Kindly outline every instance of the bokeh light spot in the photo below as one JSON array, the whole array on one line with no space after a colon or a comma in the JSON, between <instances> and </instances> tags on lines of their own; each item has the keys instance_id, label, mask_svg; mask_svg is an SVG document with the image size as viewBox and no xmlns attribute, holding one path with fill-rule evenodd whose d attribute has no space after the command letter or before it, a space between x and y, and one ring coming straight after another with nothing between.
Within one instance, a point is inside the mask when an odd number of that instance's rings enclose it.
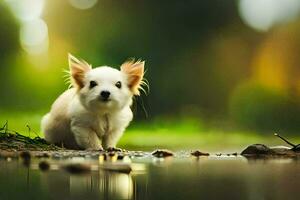
<instances>
[{"instance_id":1,"label":"bokeh light spot","mask_svg":"<svg viewBox=\"0 0 300 200\"><path fill-rule=\"evenodd\" d=\"M10 6L16 16L16 17L22 21L28 21L33 20L40 17L42 13L44 5L44 0L6 0L6 1Z\"/></svg>"},{"instance_id":2,"label":"bokeh light spot","mask_svg":"<svg viewBox=\"0 0 300 200\"><path fill-rule=\"evenodd\" d=\"M37 20L32 20L28 22L22 24L20 32L20 39L23 49L29 53L34 54L38 54L47 51L48 47L48 28L46 23L41 19L35 19Z\"/></svg>"},{"instance_id":3,"label":"bokeh light spot","mask_svg":"<svg viewBox=\"0 0 300 200\"><path fill-rule=\"evenodd\" d=\"M300 8L300 0L239 0L239 12L242 19L246 24L255 29L259 31L267 31L273 26L277 24L286 22L291 20L295 18L299 14Z\"/></svg>"}]
</instances>

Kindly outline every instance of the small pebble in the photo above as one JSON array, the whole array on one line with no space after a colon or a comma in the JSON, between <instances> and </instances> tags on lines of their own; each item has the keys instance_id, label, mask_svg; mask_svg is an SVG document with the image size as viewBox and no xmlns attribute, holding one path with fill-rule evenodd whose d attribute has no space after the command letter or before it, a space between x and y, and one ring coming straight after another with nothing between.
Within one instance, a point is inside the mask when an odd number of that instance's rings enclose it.
<instances>
[{"instance_id":1,"label":"small pebble","mask_svg":"<svg viewBox=\"0 0 300 200\"><path fill-rule=\"evenodd\" d=\"M191 152L191 155L198 157L201 156L209 156L210 154L209 153L205 153L198 150Z\"/></svg>"},{"instance_id":2,"label":"small pebble","mask_svg":"<svg viewBox=\"0 0 300 200\"><path fill-rule=\"evenodd\" d=\"M46 161L41 161L39 164L39 168L41 171L45 171L49 170L50 166L50 164Z\"/></svg>"},{"instance_id":3,"label":"small pebble","mask_svg":"<svg viewBox=\"0 0 300 200\"><path fill-rule=\"evenodd\" d=\"M241 155L265 155L272 154L272 150L268 147L266 145L260 144L254 144L249 146L241 152Z\"/></svg>"},{"instance_id":4,"label":"small pebble","mask_svg":"<svg viewBox=\"0 0 300 200\"><path fill-rule=\"evenodd\" d=\"M159 150L154 150L156 151L152 152L152 155L158 158L168 157L170 156L174 156L174 153L168 150L162 149L163 150L157 149Z\"/></svg>"}]
</instances>

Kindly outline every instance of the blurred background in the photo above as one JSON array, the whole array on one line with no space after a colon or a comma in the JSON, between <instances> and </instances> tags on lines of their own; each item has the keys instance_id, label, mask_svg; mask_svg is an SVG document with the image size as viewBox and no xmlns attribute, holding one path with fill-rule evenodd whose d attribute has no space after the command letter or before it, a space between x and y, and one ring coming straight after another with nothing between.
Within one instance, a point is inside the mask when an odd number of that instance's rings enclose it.
<instances>
[{"instance_id":1,"label":"blurred background","mask_svg":"<svg viewBox=\"0 0 300 200\"><path fill-rule=\"evenodd\" d=\"M94 66L107 65L118 68L127 58L134 57L146 60L146 78L150 84L150 92L137 98L133 107L136 118L119 144L123 147L141 148L154 147L185 148L202 147L216 149L234 149L251 142L272 141L270 134L276 132L287 134L297 139L300 127L300 0L209 0L204 1L192 0L187 1L177 0L167 1L149 0L21 0L5 0L0 2L0 84L1 88L0 99L0 126L8 120L9 128L27 135L41 135L39 125L42 115L48 112L52 103L68 86L64 83L63 70L68 69L67 60L68 52L87 61Z\"/></svg>"}]
</instances>

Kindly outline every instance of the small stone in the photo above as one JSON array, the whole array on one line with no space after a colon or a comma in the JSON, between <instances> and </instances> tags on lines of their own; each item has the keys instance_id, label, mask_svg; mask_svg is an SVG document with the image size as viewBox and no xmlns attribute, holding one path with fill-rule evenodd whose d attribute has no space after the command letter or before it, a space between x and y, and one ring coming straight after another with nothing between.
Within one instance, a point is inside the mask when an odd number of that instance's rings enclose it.
<instances>
[{"instance_id":1,"label":"small stone","mask_svg":"<svg viewBox=\"0 0 300 200\"><path fill-rule=\"evenodd\" d=\"M273 152L270 148L265 145L261 144L255 144L248 146L246 149L241 152L241 155L265 155L272 154Z\"/></svg>"},{"instance_id":2,"label":"small stone","mask_svg":"<svg viewBox=\"0 0 300 200\"><path fill-rule=\"evenodd\" d=\"M49 170L50 166L50 164L46 161L41 161L39 164L39 168L41 171L45 171Z\"/></svg>"},{"instance_id":3,"label":"small stone","mask_svg":"<svg viewBox=\"0 0 300 200\"><path fill-rule=\"evenodd\" d=\"M209 153L205 153L198 150L191 152L191 155L198 157L201 156L209 156L210 154Z\"/></svg>"},{"instance_id":4,"label":"small stone","mask_svg":"<svg viewBox=\"0 0 300 200\"><path fill-rule=\"evenodd\" d=\"M164 149L160 150L162 149L157 149L159 150L156 150L153 152L152 153L153 156L160 158L172 156L174 156L174 153L168 150Z\"/></svg>"}]
</instances>

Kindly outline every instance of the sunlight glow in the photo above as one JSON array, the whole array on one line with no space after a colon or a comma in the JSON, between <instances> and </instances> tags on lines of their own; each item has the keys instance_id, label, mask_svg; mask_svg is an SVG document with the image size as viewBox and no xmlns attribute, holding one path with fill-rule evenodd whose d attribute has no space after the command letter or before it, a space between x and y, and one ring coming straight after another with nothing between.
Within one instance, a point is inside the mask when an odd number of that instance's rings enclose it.
<instances>
[{"instance_id":1,"label":"sunlight glow","mask_svg":"<svg viewBox=\"0 0 300 200\"><path fill-rule=\"evenodd\" d=\"M258 31L268 31L272 26L289 21L295 18L299 14L300 8L300 0L239 0L239 12L242 19L246 24Z\"/></svg>"},{"instance_id":2,"label":"sunlight glow","mask_svg":"<svg viewBox=\"0 0 300 200\"><path fill-rule=\"evenodd\" d=\"M96 6L96 4L98 0L69 0L70 4L74 7L78 9L83 9L81 10L92 8L95 4Z\"/></svg>"}]
</instances>

